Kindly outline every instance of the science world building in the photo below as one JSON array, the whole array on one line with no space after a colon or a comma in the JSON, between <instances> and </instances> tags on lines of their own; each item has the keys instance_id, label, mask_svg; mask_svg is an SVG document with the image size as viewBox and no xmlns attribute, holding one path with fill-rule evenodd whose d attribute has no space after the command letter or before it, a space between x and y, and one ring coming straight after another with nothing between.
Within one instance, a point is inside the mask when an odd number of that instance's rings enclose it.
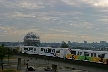
<instances>
[{"instance_id":1,"label":"science world building","mask_svg":"<svg viewBox=\"0 0 108 72\"><path fill-rule=\"evenodd\" d=\"M34 46L39 47L40 45L40 38L38 34L37 36L37 34L33 32L31 32L27 33L24 37L24 46Z\"/></svg>"}]
</instances>

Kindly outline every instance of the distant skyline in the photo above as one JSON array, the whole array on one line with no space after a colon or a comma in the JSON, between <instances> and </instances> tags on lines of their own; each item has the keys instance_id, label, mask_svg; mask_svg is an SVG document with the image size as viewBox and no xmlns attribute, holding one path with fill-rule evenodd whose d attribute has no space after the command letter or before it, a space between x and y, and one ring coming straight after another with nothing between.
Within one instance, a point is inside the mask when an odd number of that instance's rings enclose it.
<instances>
[{"instance_id":1,"label":"distant skyline","mask_svg":"<svg viewBox=\"0 0 108 72\"><path fill-rule=\"evenodd\" d=\"M60 42L65 41L65 42L69 41L74 42L84 42L84 40L88 41L89 43L92 42L97 42L104 41L108 42L108 0L0 0L0 42L15 42L19 41L23 42L23 39L25 35L29 32L34 32L38 34L40 36L41 42Z\"/></svg>"}]
</instances>

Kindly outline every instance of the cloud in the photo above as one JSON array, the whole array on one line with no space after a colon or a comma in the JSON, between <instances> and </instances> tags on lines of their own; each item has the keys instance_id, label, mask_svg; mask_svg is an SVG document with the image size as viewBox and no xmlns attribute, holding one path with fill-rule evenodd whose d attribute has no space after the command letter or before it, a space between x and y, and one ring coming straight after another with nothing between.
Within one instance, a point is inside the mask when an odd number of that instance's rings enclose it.
<instances>
[{"instance_id":1,"label":"cloud","mask_svg":"<svg viewBox=\"0 0 108 72\"><path fill-rule=\"evenodd\" d=\"M38 32L38 29L33 28L35 29L31 28L33 29L18 29L14 27L6 26L1 26L0 24L0 29L3 30L4 34L14 36L12 35L17 35L18 36L23 35L29 32Z\"/></svg>"},{"instance_id":2,"label":"cloud","mask_svg":"<svg viewBox=\"0 0 108 72\"><path fill-rule=\"evenodd\" d=\"M82 0L83 2L91 4L94 6L99 7L108 7L108 0Z\"/></svg>"},{"instance_id":3,"label":"cloud","mask_svg":"<svg viewBox=\"0 0 108 72\"><path fill-rule=\"evenodd\" d=\"M68 34L45 34L41 36L41 39L43 42L52 42L52 40L55 42L63 41L68 42L66 41L79 42L80 39L82 43L84 40L90 41L97 41L99 39L94 36L86 35L70 34L66 35ZM71 39L72 39L72 40L71 41ZM92 39L93 39L94 40L92 40ZM44 40L45 41L43 41L43 40Z\"/></svg>"},{"instance_id":4,"label":"cloud","mask_svg":"<svg viewBox=\"0 0 108 72\"><path fill-rule=\"evenodd\" d=\"M89 28L93 28L92 24L90 24L87 22L81 22L83 23L75 24L71 24L69 25L79 28L77 27Z\"/></svg>"},{"instance_id":5,"label":"cloud","mask_svg":"<svg viewBox=\"0 0 108 72\"><path fill-rule=\"evenodd\" d=\"M108 0L60 0L69 5L80 6L83 4L87 4L97 7L108 7Z\"/></svg>"},{"instance_id":6,"label":"cloud","mask_svg":"<svg viewBox=\"0 0 108 72\"><path fill-rule=\"evenodd\" d=\"M25 34L32 31L38 33L42 37L42 41L56 41L56 40L60 42L63 40L82 41L86 39L86 40L93 41L95 40L98 41L105 37L106 41L107 36L106 35L102 35L102 33L107 34L108 28L108 20L107 22L108 14L108 5L107 0L102 1L98 0L8 0L0 0L0 34L5 35L0 37L2 37L2 41L4 38L5 42L7 40L3 37L11 36L10 37L8 40L10 39L10 41L14 39L11 38L17 36L19 40L23 39L19 37L24 36L24 34ZM100 35L98 34L99 32L100 34Z\"/></svg>"},{"instance_id":7,"label":"cloud","mask_svg":"<svg viewBox=\"0 0 108 72\"><path fill-rule=\"evenodd\" d=\"M102 18L104 19L98 19L97 21L103 22L103 24L108 24L108 19L106 18L107 19Z\"/></svg>"},{"instance_id":8,"label":"cloud","mask_svg":"<svg viewBox=\"0 0 108 72\"><path fill-rule=\"evenodd\" d=\"M58 32L66 33L67 32L71 32L67 30L61 30L49 28L49 30L55 31Z\"/></svg>"},{"instance_id":9,"label":"cloud","mask_svg":"<svg viewBox=\"0 0 108 72\"><path fill-rule=\"evenodd\" d=\"M24 14L20 12L15 12L17 13L11 14L13 18L14 17L19 17L30 18L35 17L35 15L29 14ZM10 14L9 13L9 15L10 15Z\"/></svg>"},{"instance_id":10,"label":"cloud","mask_svg":"<svg viewBox=\"0 0 108 72\"><path fill-rule=\"evenodd\" d=\"M38 2L34 0L29 1L29 0L24 1L26 0L20 0L16 1L18 0L12 0L8 1L4 0L6 1L2 0L0 2L1 3L6 7L9 8L19 8L17 7L21 8L32 9L44 8L45 7L40 4L44 4L39 1Z\"/></svg>"}]
</instances>

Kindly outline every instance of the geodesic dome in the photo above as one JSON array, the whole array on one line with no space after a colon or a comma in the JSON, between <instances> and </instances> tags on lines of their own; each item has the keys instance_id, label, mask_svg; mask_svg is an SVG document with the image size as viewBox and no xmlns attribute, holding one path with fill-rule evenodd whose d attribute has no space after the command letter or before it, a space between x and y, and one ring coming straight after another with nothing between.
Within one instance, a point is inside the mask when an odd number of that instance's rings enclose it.
<instances>
[{"instance_id":1,"label":"geodesic dome","mask_svg":"<svg viewBox=\"0 0 108 72\"><path fill-rule=\"evenodd\" d=\"M29 32L29 34L28 32L24 38L24 45L27 46L36 46L40 45L40 38L38 34L37 36L37 34L33 32Z\"/></svg>"},{"instance_id":2,"label":"geodesic dome","mask_svg":"<svg viewBox=\"0 0 108 72\"><path fill-rule=\"evenodd\" d=\"M27 34L26 35L24 38L24 40L40 40L39 34L38 36L36 33L31 32Z\"/></svg>"}]
</instances>

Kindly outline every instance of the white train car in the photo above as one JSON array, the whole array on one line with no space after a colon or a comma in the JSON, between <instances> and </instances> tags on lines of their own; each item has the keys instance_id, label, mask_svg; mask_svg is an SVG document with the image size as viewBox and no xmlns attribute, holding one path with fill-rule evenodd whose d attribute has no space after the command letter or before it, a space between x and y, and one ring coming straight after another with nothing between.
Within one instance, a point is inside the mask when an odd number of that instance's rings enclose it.
<instances>
[{"instance_id":1,"label":"white train car","mask_svg":"<svg viewBox=\"0 0 108 72\"><path fill-rule=\"evenodd\" d=\"M39 55L52 56L53 57L66 58L66 54L70 54L69 53L71 54L70 50L71 51L69 48L57 48L45 47L40 47L39 50Z\"/></svg>"},{"instance_id":2,"label":"white train car","mask_svg":"<svg viewBox=\"0 0 108 72\"><path fill-rule=\"evenodd\" d=\"M67 54L71 54L71 49L69 48L56 48L56 57L65 58L66 58Z\"/></svg>"},{"instance_id":3,"label":"white train car","mask_svg":"<svg viewBox=\"0 0 108 72\"><path fill-rule=\"evenodd\" d=\"M51 47L39 47L39 55L51 56L50 51L51 53Z\"/></svg>"},{"instance_id":4,"label":"white train car","mask_svg":"<svg viewBox=\"0 0 108 72\"><path fill-rule=\"evenodd\" d=\"M42 47L28 46L20 46L20 51L21 53L34 54L42 55L49 56L62 58L66 58L67 54L71 54L71 49L69 48L58 48L46 47Z\"/></svg>"},{"instance_id":5,"label":"white train car","mask_svg":"<svg viewBox=\"0 0 108 72\"><path fill-rule=\"evenodd\" d=\"M39 50L39 47L31 46L22 46L20 47L20 51L21 53L34 54L38 54L39 52L38 48Z\"/></svg>"}]
</instances>

